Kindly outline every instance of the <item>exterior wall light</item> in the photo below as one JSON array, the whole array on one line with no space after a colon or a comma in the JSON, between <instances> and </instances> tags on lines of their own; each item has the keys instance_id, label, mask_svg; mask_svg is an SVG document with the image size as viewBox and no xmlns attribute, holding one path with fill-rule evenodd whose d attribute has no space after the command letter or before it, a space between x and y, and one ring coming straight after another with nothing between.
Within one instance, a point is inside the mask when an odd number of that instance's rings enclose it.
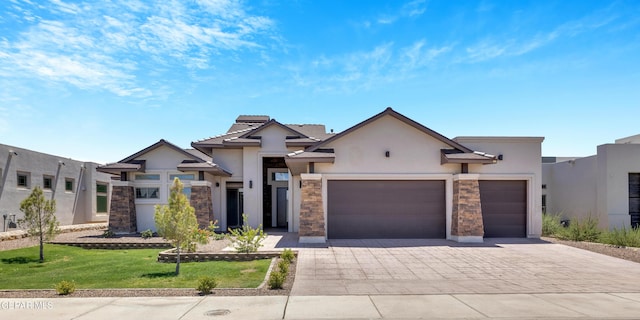
<instances>
[{"instance_id":1,"label":"exterior wall light","mask_svg":"<svg viewBox=\"0 0 640 320\"><path fill-rule=\"evenodd\" d=\"M219 181L218 183L217 181L215 184L216 187L219 187L220 185Z\"/></svg>"},{"instance_id":2,"label":"exterior wall light","mask_svg":"<svg viewBox=\"0 0 640 320\"><path fill-rule=\"evenodd\" d=\"M390 151L386 151L385 153L385 157L389 158L390 156Z\"/></svg>"},{"instance_id":3,"label":"exterior wall light","mask_svg":"<svg viewBox=\"0 0 640 320\"><path fill-rule=\"evenodd\" d=\"M250 189L253 188L253 182L251 179L249 182L249 187Z\"/></svg>"}]
</instances>

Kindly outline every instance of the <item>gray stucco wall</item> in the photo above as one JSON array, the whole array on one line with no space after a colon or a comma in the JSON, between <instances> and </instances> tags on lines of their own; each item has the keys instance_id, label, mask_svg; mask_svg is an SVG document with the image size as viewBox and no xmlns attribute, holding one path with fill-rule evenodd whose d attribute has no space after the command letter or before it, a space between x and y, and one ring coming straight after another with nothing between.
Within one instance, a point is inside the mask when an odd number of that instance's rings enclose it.
<instances>
[{"instance_id":1,"label":"gray stucco wall","mask_svg":"<svg viewBox=\"0 0 640 320\"><path fill-rule=\"evenodd\" d=\"M16 220L23 218L23 213L19 210L20 202L26 198L36 186L43 188L45 197L56 199L56 215L61 225L79 224L93 222L104 222L108 220L108 206L107 213L97 213L96 196L96 183L100 182L108 185L107 196L110 200L111 182L111 176L104 173L96 172L96 163L78 161L58 156L46 154L26 149L0 144L0 232L5 230L2 215L6 214L11 215L16 214ZM18 186L18 171L28 176L27 188ZM50 177L53 184L51 188L44 188L44 176ZM72 191L65 190L66 180L72 181L73 187Z\"/></svg>"}]
</instances>

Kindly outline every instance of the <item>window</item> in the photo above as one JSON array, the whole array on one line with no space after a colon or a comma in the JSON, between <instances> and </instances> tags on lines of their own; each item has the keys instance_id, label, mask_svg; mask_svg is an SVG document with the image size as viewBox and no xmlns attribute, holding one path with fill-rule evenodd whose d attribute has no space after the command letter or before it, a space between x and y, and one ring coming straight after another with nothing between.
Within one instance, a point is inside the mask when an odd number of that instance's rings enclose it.
<instances>
[{"instance_id":1,"label":"window","mask_svg":"<svg viewBox=\"0 0 640 320\"><path fill-rule=\"evenodd\" d=\"M53 189L53 178L54 177L45 175L44 177L43 175L43 189L47 189L49 190Z\"/></svg>"},{"instance_id":2,"label":"window","mask_svg":"<svg viewBox=\"0 0 640 320\"><path fill-rule=\"evenodd\" d=\"M176 177L177 178L182 181L189 180L195 180L195 175L193 174L170 174L169 177L170 183L173 183L173 181Z\"/></svg>"},{"instance_id":3,"label":"window","mask_svg":"<svg viewBox=\"0 0 640 320\"><path fill-rule=\"evenodd\" d=\"M96 212L99 213L105 213L109 210L107 210L108 206L108 184L98 183L96 185Z\"/></svg>"},{"instance_id":4,"label":"window","mask_svg":"<svg viewBox=\"0 0 640 320\"><path fill-rule=\"evenodd\" d=\"M139 199L158 199L159 197L159 188L155 187L141 187L135 189L136 193L136 198Z\"/></svg>"},{"instance_id":5,"label":"window","mask_svg":"<svg viewBox=\"0 0 640 320\"><path fill-rule=\"evenodd\" d=\"M160 180L160 175L158 174L136 174L135 176L135 180Z\"/></svg>"},{"instance_id":6,"label":"window","mask_svg":"<svg viewBox=\"0 0 640 320\"><path fill-rule=\"evenodd\" d=\"M546 215L546 208L547 206L546 201L547 203L546 195L542 195L542 213L545 213Z\"/></svg>"},{"instance_id":7,"label":"window","mask_svg":"<svg viewBox=\"0 0 640 320\"><path fill-rule=\"evenodd\" d=\"M17 186L21 188L29 188L30 182L30 174L26 172L17 172Z\"/></svg>"},{"instance_id":8,"label":"window","mask_svg":"<svg viewBox=\"0 0 640 320\"><path fill-rule=\"evenodd\" d=\"M74 192L74 179L70 178L65 178L65 191L70 192Z\"/></svg>"},{"instance_id":9,"label":"window","mask_svg":"<svg viewBox=\"0 0 640 320\"><path fill-rule=\"evenodd\" d=\"M183 189L183 193L187 198L188 199L192 198L191 197L191 187L184 187Z\"/></svg>"},{"instance_id":10,"label":"window","mask_svg":"<svg viewBox=\"0 0 640 320\"><path fill-rule=\"evenodd\" d=\"M289 179L289 173L287 172L273 172L272 175L272 180L275 181L288 181Z\"/></svg>"}]
</instances>

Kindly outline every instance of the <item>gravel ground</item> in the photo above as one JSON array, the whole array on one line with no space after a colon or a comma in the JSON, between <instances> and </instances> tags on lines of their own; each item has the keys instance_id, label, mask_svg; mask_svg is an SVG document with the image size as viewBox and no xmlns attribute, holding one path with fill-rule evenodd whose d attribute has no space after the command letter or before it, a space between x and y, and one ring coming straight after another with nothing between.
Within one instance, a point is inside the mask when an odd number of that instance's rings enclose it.
<instances>
[{"instance_id":1,"label":"gravel ground","mask_svg":"<svg viewBox=\"0 0 640 320\"><path fill-rule=\"evenodd\" d=\"M562 240L554 238L542 237L542 240L554 243L561 244L595 252L635 262L640 263L640 248L624 247L615 246L606 244L587 242L581 242Z\"/></svg>"}]
</instances>

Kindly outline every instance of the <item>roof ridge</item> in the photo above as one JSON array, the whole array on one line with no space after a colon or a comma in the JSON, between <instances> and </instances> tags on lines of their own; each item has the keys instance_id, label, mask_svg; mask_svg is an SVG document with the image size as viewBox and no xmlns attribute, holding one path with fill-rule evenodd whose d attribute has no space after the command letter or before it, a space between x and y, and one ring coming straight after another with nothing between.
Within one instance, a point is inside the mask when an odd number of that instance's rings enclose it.
<instances>
[{"instance_id":1,"label":"roof ridge","mask_svg":"<svg viewBox=\"0 0 640 320\"><path fill-rule=\"evenodd\" d=\"M234 131L209 137L198 140L195 142L200 142L212 139L221 138L229 135L241 133L253 130L259 127L257 126L255 127L251 127Z\"/></svg>"}]
</instances>

